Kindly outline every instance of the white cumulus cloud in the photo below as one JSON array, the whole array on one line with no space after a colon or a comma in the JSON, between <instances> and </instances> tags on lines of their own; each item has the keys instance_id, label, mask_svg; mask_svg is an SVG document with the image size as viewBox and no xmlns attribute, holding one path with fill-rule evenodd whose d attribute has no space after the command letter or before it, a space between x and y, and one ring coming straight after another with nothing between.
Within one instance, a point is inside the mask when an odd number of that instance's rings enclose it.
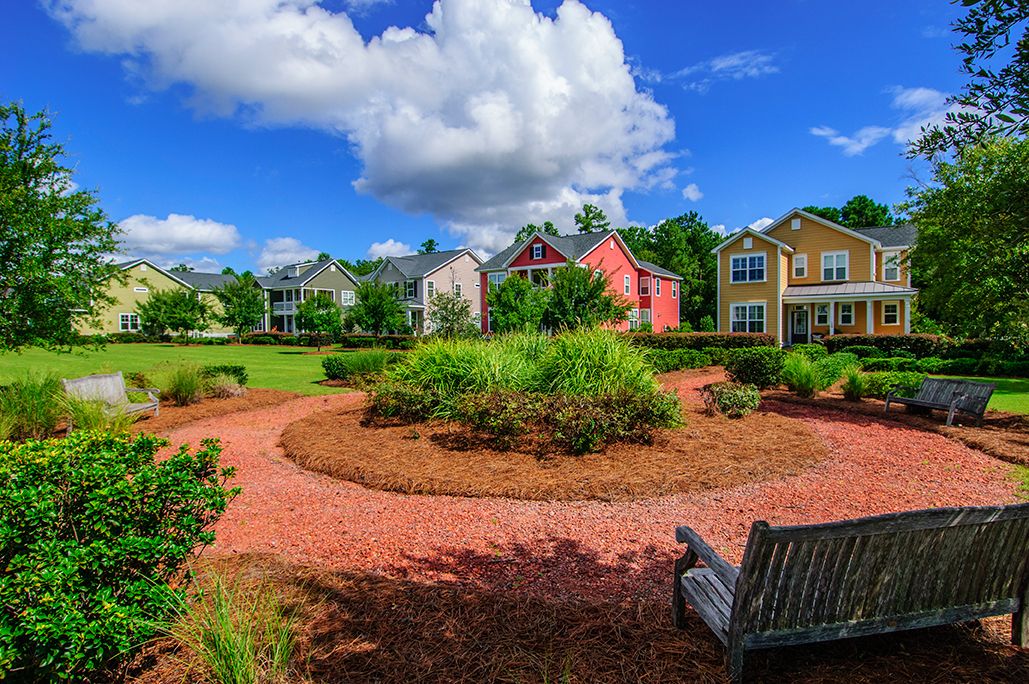
<instances>
[{"instance_id":1,"label":"white cumulus cloud","mask_svg":"<svg viewBox=\"0 0 1029 684\"><path fill-rule=\"evenodd\" d=\"M241 245L241 238L236 226L189 215L170 213L165 219L143 214L132 215L121 221L119 227L121 231L121 250L130 254L159 255L187 254L202 252L224 254Z\"/></svg>"},{"instance_id":2,"label":"white cumulus cloud","mask_svg":"<svg viewBox=\"0 0 1029 684\"><path fill-rule=\"evenodd\" d=\"M267 271L268 269L311 260L317 257L319 250L306 246L298 239L291 237L277 237L266 240L261 250L257 260L258 265L261 270Z\"/></svg>"},{"instance_id":3,"label":"white cumulus cloud","mask_svg":"<svg viewBox=\"0 0 1029 684\"><path fill-rule=\"evenodd\" d=\"M374 259L387 256L400 256L412 254L415 250L409 245L390 238L383 242L373 242L367 250L367 255L369 259Z\"/></svg>"},{"instance_id":4,"label":"white cumulus cloud","mask_svg":"<svg viewBox=\"0 0 1029 684\"><path fill-rule=\"evenodd\" d=\"M682 189L682 196L686 199L693 202L699 201L705 196L696 183L691 183Z\"/></svg>"},{"instance_id":5,"label":"white cumulus cloud","mask_svg":"<svg viewBox=\"0 0 1029 684\"><path fill-rule=\"evenodd\" d=\"M637 87L621 44L609 20L575 0L564 0L552 18L535 12L527 0L439 0L418 27L391 27L366 41L339 5L310 0L149 0L145 4L120 0L54 0L48 4L51 14L69 28L82 50L118 56L154 90L184 83L191 89L190 105L208 113L242 117L263 124L311 126L345 136L364 167L353 187L403 211L433 214L475 248L487 249L507 242L521 224L559 218L566 224L581 204L602 196L613 220L623 216L622 192L668 186L674 155L663 147L674 138L674 124L666 108ZM746 68L711 64L720 73L747 73Z\"/></svg>"},{"instance_id":6,"label":"white cumulus cloud","mask_svg":"<svg viewBox=\"0 0 1029 684\"><path fill-rule=\"evenodd\" d=\"M747 228L757 231L761 231L769 225L775 221L770 217L762 217L748 224Z\"/></svg>"}]
</instances>

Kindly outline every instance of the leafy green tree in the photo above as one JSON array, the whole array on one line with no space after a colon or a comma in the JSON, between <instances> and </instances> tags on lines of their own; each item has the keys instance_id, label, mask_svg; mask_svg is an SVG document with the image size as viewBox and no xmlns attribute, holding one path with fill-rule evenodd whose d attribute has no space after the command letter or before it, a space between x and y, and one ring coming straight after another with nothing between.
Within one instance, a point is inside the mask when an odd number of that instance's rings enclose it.
<instances>
[{"instance_id":1,"label":"leafy green tree","mask_svg":"<svg viewBox=\"0 0 1029 684\"><path fill-rule=\"evenodd\" d=\"M317 255L316 260L318 262L330 260L332 258L330 254L326 251L322 251Z\"/></svg>"},{"instance_id":2,"label":"leafy green tree","mask_svg":"<svg viewBox=\"0 0 1029 684\"><path fill-rule=\"evenodd\" d=\"M471 302L462 296L452 292L441 292L434 295L429 301L427 309L427 318L430 322L432 335L449 338L468 337L479 336L480 330L473 318L471 310Z\"/></svg>"},{"instance_id":3,"label":"leafy green tree","mask_svg":"<svg viewBox=\"0 0 1029 684\"><path fill-rule=\"evenodd\" d=\"M182 263L178 264L169 268L169 272L191 272L195 270L194 267Z\"/></svg>"},{"instance_id":4,"label":"leafy green tree","mask_svg":"<svg viewBox=\"0 0 1029 684\"><path fill-rule=\"evenodd\" d=\"M422 242L418 250L418 254L427 254L439 252L439 243L434 239L430 238Z\"/></svg>"},{"instance_id":5,"label":"leafy green tree","mask_svg":"<svg viewBox=\"0 0 1029 684\"><path fill-rule=\"evenodd\" d=\"M506 278L499 286L491 285L487 293L487 303L493 333L514 332L534 332L540 330L541 324L550 296L550 291L536 288L525 278L513 275Z\"/></svg>"},{"instance_id":6,"label":"leafy green tree","mask_svg":"<svg viewBox=\"0 0 1029 684\"><path fill-rule=\"evenodd\" d=\"M337 335L341 332L343 323L341 310L329 296L323 292L319 292L300 303L296 309L295 319L298 328L303 331L314 334L319 352L321 348L323 337Z\"/></svg>"},{"instance_id":7,"label":"leafy green tree","mask_svg":"<svg viewBox=\"0 0 1029 684\"><path fill-rule=\"evenodd\" d=\"M922 313L939 322L951 334L973 337L1003 337L1024 346L1029 343L1029 220L1029 140L1002 138L983 145L964 148L952 163L938 159L933 162L934 185L909 188L907 202L902 208L919 228L918 238L910 256L912 278L921 286L917 304Z\"/></svg>"},{"instance_id":8,"label":"leafy green tree","mask_svg":"<svg viewBox=\"0 0 1029 684\"><path fill-rule=\"evenodd\" d=\"M545 221L541 227L530 223L521 228L514 238L514 243L520 243L526 240L537 232L547 235L558 237L561 234L551 221Z\"/></svg>"},{"instance_id":9,"label":"leafy green tree","mask_svg":"<svg viewBox=\"0 0 1029 684\"><path fill-rule=\"evenodd\" d=\"M235 331L238 341L242 342L245 334L262 320L265 310L263 294L252 274L246 273L237 277L235 281L230 282L215 290L214 295L221 305L222 313L217 317L219 322Z\"/></svg>"},{"instance_id":10,"label":"leafy green tree","mask_svg":"<svg viewBox=\"0 0 1029 684\"><path fill-rule=\"evenodd\" d=\"M568 261L566 267L556 269L551 280L550 296L542 320L544 327L555 331L570 330L626 320L631 305L611 290L610 281L603 272L597 274Z\"/></svg>"},{"instance_id":11,"label":"leafy green tree","mask_svg":"<svg viewBox=\"0 0 1029 684\"><path fill-rule=\"evenodd\" d=\"M398 300L395 289L386 284L373 281L359 283L355 292L356 302L349 310L346 320L347 324L378 336L388 332L402 329L406 324L403 305Z\"/></svg>"},{"instance_id":12,"label":"leafy green tree","mask_svg":"<svg viewBox=\"0 0 1029 684\"><path fill-rule=\"evenodd\" d=\"M810 205L802 208L802 210L815 215L826 219L840 225L843 225L843 220L842 211L836 207L821 207Z\"/></svg>"},{"instance_id":13,"label":"leafy green tree","mask_svg":"<svg viewBox=\"0 0 1029 684\"><path fill-rule=\"evenodd\" d=\"M157 290L151 292L146 300L137 305L136 313L139 315L143 329L150 334L163 334L169 331L177 332L188 345L190 331L203 332L209 328L212 315L210 306L194 290L183 289Z\"/></svg>"},{"instance_id":14,"label":"leafy green tree","mask_svg":"<svg viewBox=\"0 0 1029 684\"><path fill-rule=\"evenodd\" d=\"M850 229L893 225L897 222L888 205L878 203L865 195L857 195L848 200L841 208L808 206L802 209Z\"/></svg>"},{"instance_id":15,"label":"leafy green tree","mask_svg":"<svg viewBox=\"0 0 1029 684\"><path fill-rule=\"evenodd\" d=\"M580 234L581 233L600 232L608 230L610 226L610 222L603 211L594 205L588 203L583 205L581 213L575 213L574 220Z\"/></svg>"},{"instance_id":16,"label":"leafy green tree","mask_svg":"<svg viewBox=\"0 0 1029 684\"><path fill-rule=\"evenodd\" d=\"M367 275L375 271L384 260L380 257L372 260L360 259L352 262L345 259L338 259L339 263L349 272L355 276Z\"/></svg>"},{"instance_id":17,"label":"leafy green tree","mask_svg":"<svg viewBox=\"0 0 1029 684\"><path fill-rule=\"evenodd\" d=\"M220 273L223 275L229 275L236 276L237 272L230 266L224 266Z\"/></svg>"},{"instance_id":18,"label":"leafy green tree","mask_svg":"<svg viewBox=\"0 0 1029 684\"><path fill-rule=\"evenodd\" d=\"M984 144L999 136L1022 138L1029 134L1029 3L1016 0L962 0L961 4L969 8L968 14L953 24L953 31L964 38L956 48L962 56L961 71L969 78L961 93L948 99L948 104L958 105L946 114L944 122L924 128L921 137L912 143L908 151L910 156L931 156L948 150L957 151L969 146ZM1001 66L999 60L1008 61Z\"/></svg>"},{"instance_id":19,"label":"leafy green tree","mask_svg":"<svg viewBox=\"0 0 1029 684\"><path fill-rule=\"evenodd\" d=\"M63 146L52 141L51 121L45 112L28 115L19 103L0 104L0 350L14 350L28 344L59 345L73 342L75 324L97 321L99 310L113 303L105 281L120 277L120 270L106 257L117 250L117 228L99 208L95 192L75 190L71 168L65 165Z\"/></svg>"}]
</instances>

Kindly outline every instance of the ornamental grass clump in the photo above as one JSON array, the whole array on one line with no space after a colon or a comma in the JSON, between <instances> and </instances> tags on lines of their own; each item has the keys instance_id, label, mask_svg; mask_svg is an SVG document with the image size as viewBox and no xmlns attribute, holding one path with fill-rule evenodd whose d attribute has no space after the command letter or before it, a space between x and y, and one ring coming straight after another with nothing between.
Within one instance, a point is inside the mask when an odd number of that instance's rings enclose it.
<instances>
[{"instance_id":1,"label":"ornamental grass clump","mask_svg":"<svg viewBox=\"0 0 1029 684\"><path fill-rule=\"evenodd\" d=\"M868 390L865 374L861 370L860 366L856 365L852 365L843 370L843 382L841 385L841 389L846 400L853 401L860 401L866 394Z\"/></svg>"},{"instance_id":2,"label":"ornamental grass clump","mask_svg":"<svg viewBox=\"0 0 1029 684\"><path fill-rule=\"evenodd\" d=\"M127 433L132 424L139 418L139 414L126 413L121 407L108 405L105 401L83 399L67 396L63 400L62 405L68 420L69 431L102 431L117 434Z\"/></svg>"},{"instance_id":3,"label":"ornamental grass clump","mask_svg":"<svg viewBox=\"0 0 1029 684\"><path fill-rule=\"evenodd\" d=\"M799 353L790 353L784 363L781 375L782 381L790 391L804 398L811 398L822 388L819 373L815 363L810 357Z\"/></svg>"},{"instance_id":4,"label":"ornamental grass clump","mask_svg":"<svg viewBox=\"0 0 1029 684\"><path fill-rule=\"evenodd\" d=\"M202 400L205 390L205 379L200 368L191 364L185 364L176 367L167 373L164 383L161 387L162 398L170 399L176 406L185 406L198 403Z\"/></svg>"},{"instance_id":5,"label":"ornamental grass clump","mask_svg":"<svg viewBox=\"0 0 1029 684\"><path fill-rule=\"evenodd\" d=\"M398 357L394 354L381 348L373 348L368 350L345 352L325 357L322 361L322 366L327 378L331 380L351 380L361 377L368 377L380 374Z\"/></svg>"},{"instance_id":6,"label":"ornamental grass clump","mask_svg":"<svg viewBox=\"0 0 1029 684\"><path fill-rule=\"evenodd\" d=\"M588 330L584 329L564 333L553 338L538 364L535 389L548 394L596 395L625 393L638 394L651 394L657 392L659 386L644 350L630 345L624 338L611 332L598 329Z\"/></svg>"},{"instance_id":7,"label":"ornamental grass clump","mask_svg":"<svg viewBox=\"0 0 1029 684\"><path fill-rule=\"evenodd\" d=\"M63 413L63 389L57 375L27 375L15 380L5 387L0 388L0 416L3 416L2 422L6 427L7 437L14 440L39 439L51 436L55 431Z\"/></svg>"}]
</instances>

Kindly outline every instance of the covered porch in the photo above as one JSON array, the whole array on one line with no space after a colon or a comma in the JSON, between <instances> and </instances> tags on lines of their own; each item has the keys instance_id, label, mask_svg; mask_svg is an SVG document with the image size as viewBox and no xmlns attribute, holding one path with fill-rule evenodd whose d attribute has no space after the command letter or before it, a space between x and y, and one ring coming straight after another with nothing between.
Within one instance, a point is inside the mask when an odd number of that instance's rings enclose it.
<instances>
[{"instance_id":1,"label":"covered porch","mask_svg":"<svg viewBox=\"0 0 1029 684\"><path fill-rule=\"evenodd\" d=\"M781 342L785 345L811 342L825 336L837 334L904 334L910 332L911 312L911 301L916 289L874 282L851 282L832 285L790 286L783 292Z\"/></svg>"}]
</instances>

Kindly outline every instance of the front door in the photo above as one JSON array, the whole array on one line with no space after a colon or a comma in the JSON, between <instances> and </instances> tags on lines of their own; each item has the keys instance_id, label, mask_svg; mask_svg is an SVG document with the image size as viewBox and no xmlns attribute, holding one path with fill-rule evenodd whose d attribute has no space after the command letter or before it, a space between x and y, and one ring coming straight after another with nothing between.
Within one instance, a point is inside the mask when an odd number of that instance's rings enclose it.
<instances>
[{"instance_id":1,"label":"front door","mask_svg":"<svg viewBox=\"0 0 1029 684\"><path fill-rule=\"evenodd\" d=\"M804 309L797 309L792 312L792 325L791 344L807 343L809 331L808 324L808 312L805 307Z\"/></svg>"}]
</instances>

